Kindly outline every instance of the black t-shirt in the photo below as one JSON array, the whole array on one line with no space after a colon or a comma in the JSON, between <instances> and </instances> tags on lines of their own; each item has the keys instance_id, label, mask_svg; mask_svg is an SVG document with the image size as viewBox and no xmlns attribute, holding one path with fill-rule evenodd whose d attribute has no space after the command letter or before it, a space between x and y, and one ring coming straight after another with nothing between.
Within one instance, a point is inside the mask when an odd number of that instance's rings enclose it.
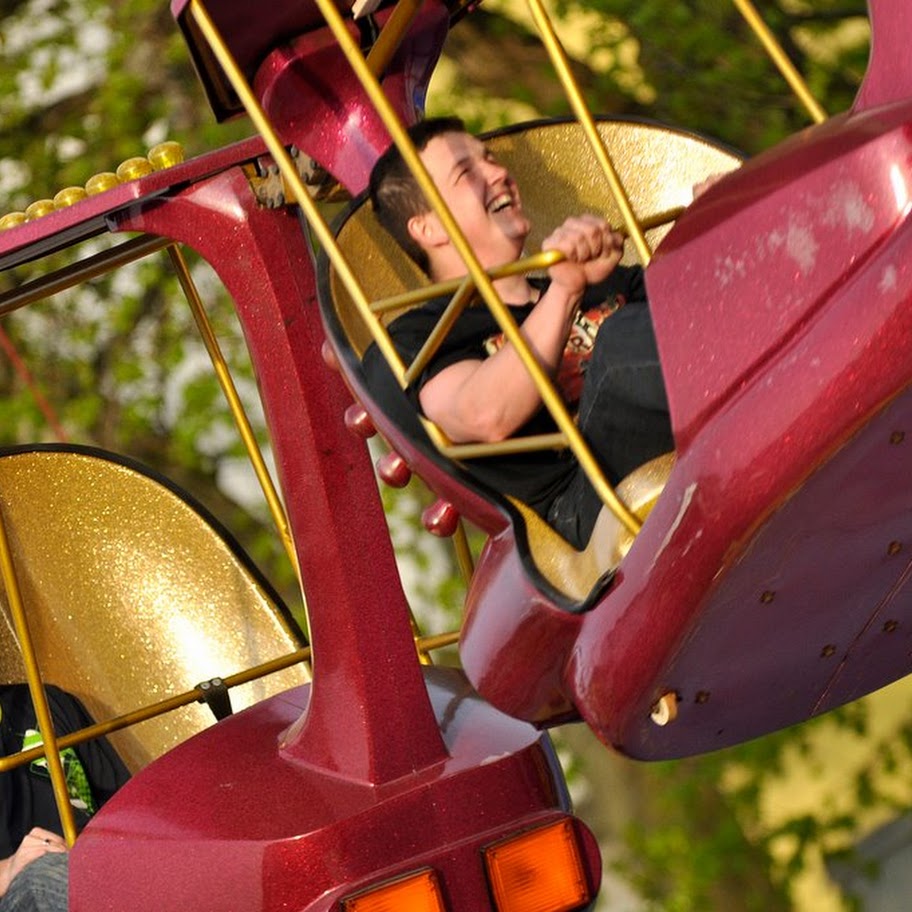
<instances>
[{"instance_id":1,"label":"black t-shirt","mask_svg":"<svg viewBox=\"0 0 912 912\"><path fill-rule=\"evenodd\" d=\"M32 761L0 774L0 859L11 856L31 828L37 826L62 834L62 828L46 763ZM74 752L87 781L90 794L71 797L77 829L81 829L92 815L130 777L127 769L108 742L100 737L61 752L68 779L80 777L78 768L70 770L71 759L67 755L68 750ZM37 729L35 714L28 688L25 684L0 685L0 747L4 756L21 751L26 734ZM47 686L46 691L56 736L61 736L92 724L92 720L83 706L75 697L54 686Z\"/></svg>"},{"instance_id":2,"label":"black t-shirt","mask_svg":"<svg viewBox=\"0 0 912 912\"><path fill-rule=\"evenodd\" d=\"M502 455L465 461L472 474L501 493L514 496L544 516L553 500L567 485L578 464L568 449ZM596 333L602 321L627 301L645 300L645 286L641 267L618 267L605 282L587 289L579 310L580 314L569 339L557 384L572 411L578 401L589 353ZM423 385L445 368L466 359L480 360L490 356L503 342L499 326L485 305L467 307L456 321L427 367L407 392L413 406L420 411L418 396ZM449 303L449 298L442 298L412 309L390 323L388 330L394 345L407 365L414 359ZM365 354L364 364L368 385L383 409L390 396L389 384L375 380L384 369L383 359L376 347L371 345ZM553 433L558 429L547 409L542 408L513 436L517 437ZM509 308L520 326L536 306L531 303ZM543 292L547 287L547 280L531 280Z\"/></svg>"}]
</instances>

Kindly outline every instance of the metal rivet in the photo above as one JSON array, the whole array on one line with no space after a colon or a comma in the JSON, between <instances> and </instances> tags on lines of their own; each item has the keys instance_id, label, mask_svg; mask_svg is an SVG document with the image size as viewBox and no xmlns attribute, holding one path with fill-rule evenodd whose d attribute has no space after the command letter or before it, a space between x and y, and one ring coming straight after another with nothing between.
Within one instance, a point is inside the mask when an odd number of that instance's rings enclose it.
<instances>
[{"instance_id":1,"label":"metal rivet","mask_svg":"<svg viewBox=\"0 0 912 912\"><path fill-rule=\"evenodd\" d=\"M775 591L769 590L765 590L762 594L760 598L761 603L766 604L771 603L774 599L776 594Z\"/></svg>"},{"instance_id":2,"label":"metal rivet","mask_svg":"<svg viewBox=\"0 0 912 912\"><path fill-rule=\"evenodd\" d=\"M899 626L899 622L896 620L889 620L884 623L883 628L884 632L890 633L895 631Z\"/></svg>"},{"instance_id":3,"label":"metal rivet","mask_svg":"<svg viewBox=\"0 0 912 912\"><path fill-rule=\"evenodd\" d=\"M836 651L836 646L828 643L821 651L821 657L825 658L830 657L834 655Z\"/></svg>"},{"instance_id":4,"label":"metal rivet","mask_svg":"<svg viewBox=\"0 0 912 912\"><path fill-rule=\"evenodd\" d=\"M901 552L903 547L902 543L898 541L892 541L888 546L887 551L888 555L893 556Z\"/></svg>"},{"instance_id":5,"label":"metal rivet","mask_svg":"<svg viewBox=\"0 0 912 912\"><path fill-rule=\"evenodd\" d=\"M668 692L661 697L654 706L650 715L651 720L657 725L664 726L673 721L677 715L677 694L673 692Z\"/></svg>"},{"instance_id":6,"label":"metal rivet","mask_svg":"<svg viewBox=\"0 0 912 912\"><path fill-rule=\"evenodd\" d=\"M697 692L695 698L695 702L700 705L706 704L710 698L710 692L708 691L702 690Z\"/></svg>"},{"instance_id":7,"label":"metal rivet","mask_svg":"<svg viewBox=\"0 0 912 912\"><path fill-rule=\"evenodd\" d=\"M905 433L897 430L892 433L889 441L891 445L898 445L904 441Z\"/></svg>"}]
</instances>

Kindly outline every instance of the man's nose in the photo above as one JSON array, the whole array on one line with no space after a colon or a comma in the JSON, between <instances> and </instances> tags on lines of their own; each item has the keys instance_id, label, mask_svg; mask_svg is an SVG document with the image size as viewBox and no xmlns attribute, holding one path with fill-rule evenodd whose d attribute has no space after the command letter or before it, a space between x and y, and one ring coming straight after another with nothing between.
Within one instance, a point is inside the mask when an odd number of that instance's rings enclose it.
<instances>
[{"instance_id":1,"label":"man's nose","mask_svg":"<svg viewBox=\"0 0 912 912\"><path fill-rule=\"evenodd\" d=\"M506 167L497 161L484 161L486 177L489 183L493 183L509 179L509 173Z\"/></svg>"}]
</instances>

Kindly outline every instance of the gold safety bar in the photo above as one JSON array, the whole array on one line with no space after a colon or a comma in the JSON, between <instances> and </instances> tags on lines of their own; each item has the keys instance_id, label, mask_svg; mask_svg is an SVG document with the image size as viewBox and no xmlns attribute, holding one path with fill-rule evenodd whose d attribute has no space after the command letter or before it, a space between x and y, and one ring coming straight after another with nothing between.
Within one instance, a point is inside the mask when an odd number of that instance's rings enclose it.
<instances>
[{"instance_id":1,"label":"gold safety bar","mask_svg":"<svg viewBox=\"0 0 912 912\"><path fill-rule=\"evenodd\" d=\"M761 18L751 0L732 0L733 5L737 8L760 41L767 53L779 70L796 96L806 109L813 122L821 123L827 119L827 114L813 96L805 82L769 28Z\"/></svg>"},{"instance_id":2,"label":"gold safety bar","mask_svg":"<svg viewBox=\"0 0 912 912\"><path fill-rule=\"evenodd\" d=\"M481 265L441 197L360 49L346 28L343 18L330 0L316 0L316 4L395 143L467 267L470 280L488 306L509 342L513 345L541 392L543 401L601 498L630 532L636 534L641 524L637 517L617 498L551 382L523 339L514 319L495 291L492 281ZM369 326L375 325L367 299L316 204L307 192L288 154L200 0L191 0L189 10L274 159L353 302ZM403 366L385 330L375 336L378 346L401 380Z\"/></svg>"},{"instance_id":3,"label":"gold safety bar","mask_svg":"<svg viewBox=\"0 0 912 912\"><path fill-rule=\"evenodd\" d=\"M202 301L183 254L177 245L173 244L168 247L168 253L187 300L224 395L264 495L270 513L291 564L300 581L298 561L285 511L272 480L253 430L232 378L230 369L218 343Z\"/></svg>"},{"instance_id":4,"label":"gold safety bar","mask_svg":"<svg viewBox=\"0 0 912 912\"><path fill-rule=\"evenodd\" d=\"M93 739L106 736L191 704L205 702L206 696L203 686L199 686L132 711L60 736L53 741L58 751L77 746ZM312 649L308 646L221 679L226 688L231 689L310 660ZM50 750L50 738L47 747L43 745L26 749L13 754L0 757L0 774L43 756ZM443 634L419 637L417 641L418 648L425 653L451 646L458 641L459 632L452 632ZM2 562L2 541L0 541L0 570L6 573L6 566ZM39 700L45 699L42 690ZM0 527L0 537L4 534Z\"/></svg>"},{"instance_id":5,"label":"gold safety bar","mask_svg":"<svg viewBox=\"0 0 912 912\"><path fill-rule=\"evenodd\" d=\"M4 585L23 659L27 682L36 716L37 725L44 744L35 750L46 757L54 794L66 842L70 847L74 844L77 834L75 819L70 801L63 767L51 714L42 681L16 574L4 519L0 510L0 576Z\"/></svg>"},{"instance_id":6,"label":"gold safety bar","mask_svg":"<svg viewBox=\"0 0 912 912\"><path fill-rule=\"evenodd\" d=\"M59 737L56 742L59 749L76 746L97 737L105 736L175 710L192 703L204 703L206 698L205 688L201 685L191 689L105 721L99 722ZM309 660L311 656L310 646L293 652L221 679L224 685L230 689ZM42 745L0 758L0 773L42 756L46 751Z\"/></svg>"}]
</instances>

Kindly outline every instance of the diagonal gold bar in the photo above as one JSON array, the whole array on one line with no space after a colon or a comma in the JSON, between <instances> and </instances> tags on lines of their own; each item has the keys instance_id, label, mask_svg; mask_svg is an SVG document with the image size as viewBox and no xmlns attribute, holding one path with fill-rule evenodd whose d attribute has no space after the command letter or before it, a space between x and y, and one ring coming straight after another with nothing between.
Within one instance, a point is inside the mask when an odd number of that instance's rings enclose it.
<instances>
[{"instance_id":1,"label":"diagonal gold bar","mask_svg":"<svg viewBox=\"0 0 912 912\"><path fill-rule=\"evenodd\" d=\"M105 721L99 722L58 738L58 747L62 749L80 744L97 737L113 733L195 702L204 702L204 692L198 687ZM309 662L312 653L309 646L229 676L223 677L223 682L229 689L303 662ZM43 755L43 748L34 748L6 757L0 757L0 773Z\"/></svg>"},{"instance_id":2,"label":"diagonal gold bar","mask_svg":"<svg viewBox=\"0 0 912 912\"><path fill-rule=\"evenodd\" d=\"M203 691L198 687L138 709L59 737L56 742L59 750L79 745L95 738L105 736L190 704L204 701ZM229 689L249 682L300 663L309 663L312 654L309 646L229 676L223 676L223 682ZM416 637L416 647L425 654L458 642L459 630L442 634ZM44 755L46 750L43 746L33 748L0 758L0 774Z\"/></svg>"},{"instance_id":3,"label":"diagonal gold bar","mask_svg":"<svg viewBox=\"0 0 912 912\"><path fill-rule=\"evenodd\" d=\"M454 324L470 303L474 290L474 286L469 279L462 279L455 293L437 322L433 330L407 369L404 379L406 385L411 384L420 375L436 352Z\"/></svg>"},{"instance_id":4,"label":"diagonal gold bar","mask_svg":"<svg viewBox=\"0 0 912 912\"><path fill-rule=\"evenodd\" d=\"M173 242L169 239L145 235L134 238L27 283L0 295L0 316L100 276L165 248Z\"/></svg>"},{"instance_id":5,"label":"diagonal gold bar","mask_svg":"<svg viewBox=\"0 0 912 912\"><path fill-rule=\"evenodd\" d=\"M77 834L73 809L71 805L57 739L37 660L12 556L5 522L0 510L0 571L23 659L29 689L43 743L39 751L45 756L64 836L69 846L74 844Z\"/></svg>"},{"instance_id":6,"label":"diagonal gold bar","mask_svg":"<svg viewBox=\"0 0 912 912\"><path fill-rule=\"evenodd\" d=\"M474 561L471 553L464 521L460 519L454 538L454 547L458 566L459 566L464 582L468 585L474 573Z\"/></svg>"},{"instance_id":7,"label":"diagonal gold bar","mask_svg":"<svg viewBox=\"0 0 912 912\"><path fill-rule=\"evenodd\" d=\"M288 556L298 576L299 571L295 549L285 512L265 463L262 453L213 329L183 253L175 244L168 247L169 256L187 300L224 395L266 500L268 508Z\"/></svg>"},{"instance_id":8,"label":"diagonal gold bar","mask_svg":"<svg viewBox=\"0 0 912 912\"><path fill-rule=\"evenodd\" d=\"M437 297L454 294L462 284L463 279L456 279L428 285L392 296L371 302L370 307L374 313L381 314L419 304ZM525 258L490 269L487 273L494 280L522 273L546 269L560 261L562 255L555 251L542 251ZM640 227L645 231L675 222L684 211L684 207L676 207L670 210L656 214L640 221Z\"/></svg>"},{"instance_id":9,"label":"diagonal gold bar","mask_svg":"<svg viewBox=\"0 0 912 912\"><path fill-rule=\"evenodd\" d=\"M388 20L381 30L376 41L369 51L366 59L371 72L378 78L382 76L420 9L422 5L422 0L398 0L394 9Z\"/></svg>"},{"instance_id":10,"label":"diagonal gold bar","mask_svg":"<svg viewBox=\"0 0 912 912\"><path fill-rule=\"evenodd\" d=\"M379 314L425 302L437 297L456 294L465 281L464 277L432 284L372 302L371 311ZM562 260L562 255L555 251L543 251L526 258L491 269L486 273L494 280L531 271L544 269Z\"/></svg>"},{"instance_id":11,"label":"diagonal gold bar","mask_svg":"<svg viewBox=\"0 0 912 912\"><path fill-rule=\"evenodd\" d=\"M815 123L821 123L827 119L827 114L813 96L804 80L756 9L751 0L732 0L733 4L737 8L761 42L764 48L808 113Z\"/></svg>"},{"instance_id":12,"label":"diagonal gold bar","mask_svg":"<svg viewBox=\"0 0 912 912\"><path fill-rule=\"evenodd\" d=\"M567 56L559 40L541 0L527 0L531 14L541 35L543 43L550 56L558 78L562 85L576 117L581 125L618 205L627 231L644 266L649 264L652 253L603 140L598 131L591 113L572 74Z\"/></svg>"}]
</instances>

